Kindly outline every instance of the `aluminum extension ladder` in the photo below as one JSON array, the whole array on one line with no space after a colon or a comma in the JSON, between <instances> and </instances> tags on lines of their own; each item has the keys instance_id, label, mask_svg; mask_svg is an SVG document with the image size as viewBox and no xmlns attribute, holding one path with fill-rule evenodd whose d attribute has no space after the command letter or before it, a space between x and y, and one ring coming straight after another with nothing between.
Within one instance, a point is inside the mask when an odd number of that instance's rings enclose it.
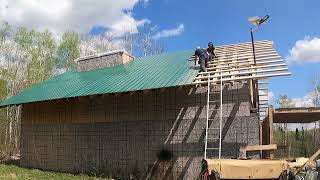
<instances>
[{"instance_id":1,"label":"aluminum extension ladder","mask_svg":"<svg viewBox=\"0 0 320 180\"><path fill-rule=\"evenodd\" d=\"M222 72L220 72L220 93L219 91L220 96L220 100L210 100L210 95L214 92L211 92L210 87L212 85L210 77L210 73L208 76L208 80L207 97L207 109L206 120L205 139L205 144L204 159L207 159L207 154L208 150L210 150L214 151L218 150L219 154L219 159L221 159L222 139L221 134L222 136L222 123L223 113L222 109L223 97L223 93L222 95L223 89ZM220 115L219 123L219 127L217 128L209 128L209 121L213 121L216 119L210 117L209 111L213 111L211 110L218 111L216 112L220 111L219 115ZM208 147L208 140L211 140L218 141L219 146L217 147ZM208 131L218 131L218 137L207 137L209 136ZM216 106L217 108L218 103L220 103L220 110L216 108L213 109L210 108L210 104L211 106L213 102Z\"/></svg>"}]
</instances>

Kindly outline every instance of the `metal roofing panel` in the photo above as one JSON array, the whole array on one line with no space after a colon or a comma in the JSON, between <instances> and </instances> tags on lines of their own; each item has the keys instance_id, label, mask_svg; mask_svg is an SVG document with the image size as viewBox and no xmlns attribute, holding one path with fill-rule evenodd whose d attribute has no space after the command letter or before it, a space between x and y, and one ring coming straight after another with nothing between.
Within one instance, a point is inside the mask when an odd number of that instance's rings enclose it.
<instances>
[{"instance_id":1,"label":"metal roofing panel","mask_svg":"<svg viewBox=\"0 0 320 180\"><path fill-rule=\"evenodd\" d=\"M27 89L19 94L5 100L0 103L0 106L4 106L34 102L57 99L89 95L110 93L125 92L139 90L186 85L191 84L198 72L198 71L191 67L193 62L188 61L194 51L183 51L185 52L180 52L157 55L139 58L135 59L128 64L82 72L70 71L58 76L56 76L39 84Z\"/></svg>"}]
</instances>

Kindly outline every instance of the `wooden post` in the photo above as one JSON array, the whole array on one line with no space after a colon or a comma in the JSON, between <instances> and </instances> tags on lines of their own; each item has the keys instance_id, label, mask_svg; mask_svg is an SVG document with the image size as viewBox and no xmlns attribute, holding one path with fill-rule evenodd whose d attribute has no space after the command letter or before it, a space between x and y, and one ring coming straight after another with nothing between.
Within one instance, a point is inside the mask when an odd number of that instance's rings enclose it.
<instances>
[{"instance_id":1,"label":"wooden post","mask_svg":"<svg viewBox=\"0 0 320 180\"><path fill-rule=\"evenodd\" d=\"M249 88L250 98L251 104L251 108L255 108L254 101L254 90L252 89L254 89L253 85L253 81L251 78L249 81Z\"/></svg>"},{"instance_id":2,"label":"wooden post","mask_svg":"<svg viewBox=\"0 0 320 180\"><path fill-rule=\"evenodd\" d=\"M269 144L273 144L273 115L274 111L273 106L269 106L268 108L268 112L269 128ZM274 155L273 156L273 152L270 152L270 159L273 159Z\"/></svg>"},{"instance_id":3,"label":"wooden post","mask_svg":"<svg viewBox=\"0 0 320 180\"><path fill-rule=\"evenodd\" d=\"M263 132L262 125L263 127L263 122L260 121L259 126L259 144L262 145L263 143L263 138L262 135L263 137L263 133L262 130ZM264 151L260 150L260 157L262 160L263 156L263 152Z\"/></svg>"}]
</instances>

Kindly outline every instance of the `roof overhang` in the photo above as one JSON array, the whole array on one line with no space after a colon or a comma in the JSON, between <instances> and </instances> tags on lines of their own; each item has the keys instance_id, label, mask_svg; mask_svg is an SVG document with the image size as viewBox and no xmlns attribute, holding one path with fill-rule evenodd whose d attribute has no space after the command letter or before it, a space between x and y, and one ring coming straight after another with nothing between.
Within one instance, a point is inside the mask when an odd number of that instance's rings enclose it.
<instances>
[{"instance_id":1,"label":"roof overhang","mask_svg":"<svg viewBox=\"0 0 320 180\"><path fill-rule=\"evenodd\" d=\"M315 122L320 120L320 107L300 107L298 108L276 108L273 115L273 122L276 123L310 123Z\"/></svg>"}]
</instances>

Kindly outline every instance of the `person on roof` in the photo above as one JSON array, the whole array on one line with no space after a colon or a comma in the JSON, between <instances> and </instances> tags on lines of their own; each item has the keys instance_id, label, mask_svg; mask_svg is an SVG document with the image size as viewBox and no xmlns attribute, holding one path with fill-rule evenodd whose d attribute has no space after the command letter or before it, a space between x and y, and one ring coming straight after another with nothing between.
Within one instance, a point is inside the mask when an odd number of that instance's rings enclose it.
<instances>
[{"instance_id":1,"label":"person on roof","mask_svg":"<svg viewBox=\"0 0 320 180\"><path fill-rule=\"evenodd\" d=\"M207 50L209 57L209 61L212 61L216 58L218 57L216 56L214 50L215 52L215 48L212 42L210 42L209 41Z\"/></svg>"},{"instance_id":2,"label":"person on roof","mask_svg":"<svg viewBox=\"0 0 320 180\"><path fill-rule=\"evenodd\" d=\"M197 47L195 51L195 56L199 58L198 64L199 62L200 66L200 71L198 72L206 72L207 70L206 71L207 62L209 57L207 52L206 49L205 49L198 47Z\"/></svg>"}]
</instances>

